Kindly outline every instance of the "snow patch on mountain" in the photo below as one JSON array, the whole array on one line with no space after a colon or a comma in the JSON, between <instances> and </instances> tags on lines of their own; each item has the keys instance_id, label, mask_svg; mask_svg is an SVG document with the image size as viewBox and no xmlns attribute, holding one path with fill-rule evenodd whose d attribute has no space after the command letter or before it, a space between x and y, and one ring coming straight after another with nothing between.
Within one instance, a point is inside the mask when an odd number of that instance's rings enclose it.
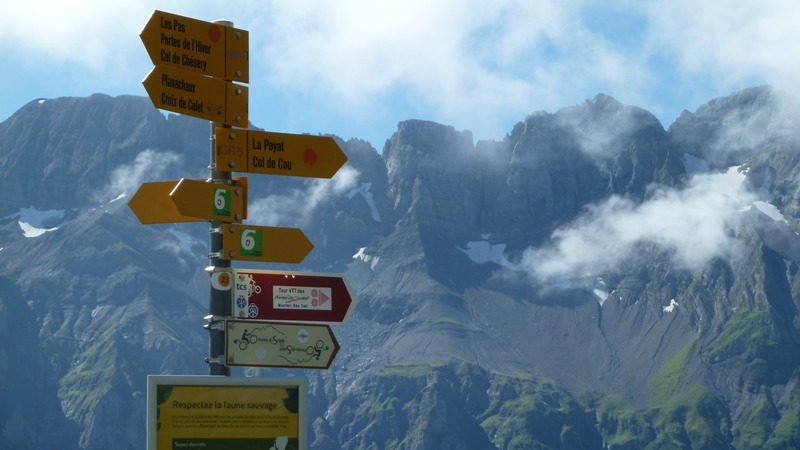
<instances>
[{"instance_id":1,"label":"snow patch on mountain","mask_svg":"<svg viewBox=\"0 0 800 450\"><path fill-rule=\"evenodd\" d=\"M601 306L609 296L609 292L606 285L605 281L601 278L597 278L595 281L595 285L591 288L591 293Z\"/></svg>"},{"instance_id":2,"label":"snow patch on mountain","mask_svg":"<svg viewBox=\"0 0 800 450\"><path fill-rule=\"evenodd\" d=\"M504 253L507 245L503 243L492 244L489 240L491 236L490 234L482 234L480 241L469 241L464 248L457 246L456 248L464 253L474 262L478 264L494 263L503 267L516 271L524 271L525 267L520 264L514 264L505 258ZM602 278L596 278L591 281L580 281L560 277L556 277L546 280L546 283L552 286L565 289L580 289L592 295L601 307L610 294L605 282Z\"/></svg>"},{"instance_id":3,"label":"snow patch on mountain","mask_svg":"<svg viewBox=\"0 0 800 450\"><path fill-rule=\"evenodd\" d=\"M372 217L375 222L381 223L382 221L379 213L374 201L374 197L371 191L371 181L366 183L362 183L359 187L350 190L346 196L348 199L352 199L355 195L361 195L361 196L370 208Z\"/></svg>"},{"instance_id":4,"label":"snow patch on mountain","mask_svg":"<svg viewBox=\"0 0 800 450\"><path fill-rule=\"evenodd\" d=\"M663 307L663 311L666 312L670 312L668 313L674 312L676 307L678 306L678 302L674 299L671 299L669 305Z\"/></svg>"},{"instance_id":5,"label":"snow patch on mountain","mask_svg":"<svg viewBox=\"0 0 800 450\"><path fill-rule=\"evenodd\" d=\"M97 316L97 314L101 312L106 306L107 305L97 305L91 312L91 317L93 318Z\"/></svg>"},{"instance_id":6,"label":"snow patch on mountain","mask_svg":"<svg viewBox=\"0 0 800 450\"><path fill-rule=\"evenodd\" d=\"M366 252L366 247L361 247L356 254L352 256L353 259L357 259L369 264L371 270L374 270L380 258L378 256L368 255Z\"/></svg>"},{"instance_id":7,"label":"snow patch on mountain","mask_svg":"<svg viewBox=\"0 0 800 450\"><path fill-rule=\"evenodd\" d=\"M489 242L490 234L482 234L480 241L471 241L467 242L465 248L457 246L455 247L464 253L474 262L478 264L493 263L515 270L520 270L519 266L510 262L505 258L504 253L507 245L503 243L493 244Z\"/></svg>"},{"instance_id":8,"label":"snow patch on mountain","mask_svg":"<svg viewBox=\"0 0 800 450\"><path fill-rule=\"evenodd\" d=\"M57 230L60 223L63 219L65 214L65 210L39 210L34 207L28 208L21 208L19 213L7 217L6 219L13 218L18 218L19 227L22 229L24 237L31 238L40 236L47 232Z\"/></svg>"},{"instance_id":9,"label":"snow patch on mountain","mask_svg":"<svg viewBox=\"0 0 800 450\"><path fill-rule=\"evenodd\" d=\"M684 153L682 160L685 169L688 174L707 173L711 171L707 163L704 159L698 158L688 153Z\"/></svg>"},{"instance_id":10,"label":"snow patch on mountain","mask_svg":"<svg viewBox=\"0 0 800 450\"><path fill-rule=\"evenodd\" d=\"M754 194L760 199L752 201L749 194L743 197L741 194L741 185L749 170L748 166L732 166L725 172L724 176L730 181L724 185L721 185L723 193L738 201L743 203L742 212L748 211L754 207L774 220L779 221L788 222L781 212L773 205L765 200L769 199L769 195L772 184L772 177L769 173L763 181ZM709 174L711 171L706 160L694 156L689 154L684 154L682 159L687 173L691 175L696 174Z\"/></svg>"},{"instance_id":11,"label":"snow patch on mountain","mask_svg":"<svg viewBox=\"0 0 800 450\"><path fill-rule=\"evenodd\" d=\"M788 222L784 215L773 205L769 203L762 201L756 201L751 205L771 218L776 221L781 221L788 224Z\"/></svg>"}]
</instances>

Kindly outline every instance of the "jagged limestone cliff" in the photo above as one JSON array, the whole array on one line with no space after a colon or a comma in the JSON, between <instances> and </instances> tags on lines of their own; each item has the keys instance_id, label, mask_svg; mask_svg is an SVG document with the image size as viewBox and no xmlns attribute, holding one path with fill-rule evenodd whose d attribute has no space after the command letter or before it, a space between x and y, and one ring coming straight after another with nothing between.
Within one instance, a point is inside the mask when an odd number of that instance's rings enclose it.
<instances>
[{"instance_id":1,"label":"jagged limestone cliff","mask_svg":"<svg viewBox=\"0 0 800 450\"><path fill-rule=\"evenodd\" d=\"M309 376L311 448L343 450L375 448L782 448L800 446L798 271L800 259L796 179L800 135L791 126L794 108L771 88L758 88L713 101L682 117L666 131L651 114L602 95L557 112L530 114L501 140L473 142L470 133L426 121L403 121L380 153L363 140L339 141L350 160L334 181L250 177L251 223L301 227L316 247L299 270L344 272L362 300L349 322L333 328L343 348L329 372L259 370L247 374ZM207 302L207 224L141 226L124 203L142 181L207 176L209 124L190 118L160 115L145 98L97 96L32 102L0 126L0 167L5 195L0 203L0 277L7 286L0 295L4 337L0 349L9 370L0 386L10 408L0 411L0 431L20 448L46 448L59 438L59 448L142 448L146 374L204 374L207 339L201 325ZM737 179L737 188L718 194L710 180ZM8 361L22 361L15 371Z\"/></svg>"}]
</instances>

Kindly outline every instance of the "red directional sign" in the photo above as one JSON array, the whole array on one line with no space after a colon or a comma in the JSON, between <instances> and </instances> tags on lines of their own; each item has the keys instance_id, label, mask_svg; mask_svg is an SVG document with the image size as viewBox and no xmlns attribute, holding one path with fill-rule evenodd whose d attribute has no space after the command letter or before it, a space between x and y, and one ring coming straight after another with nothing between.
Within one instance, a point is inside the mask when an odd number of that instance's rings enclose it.
<instances>
[{"instance_id":1,"label":"red directional sign","mask_svg":"<svg viewBox=\"0 0 800 450\"><path fill-rule=\"evenodd\" d=\"M353 291L344 277L340 275L315 273L238 269L234 269L233 313L236 318L285 321L343 323L358 301L357 295Z\"/></svg>"},{"instance_id":2,"label":"red directional sign","mask_svg":"<svg viewBox=\"0 0 800 450\"><path fill-rule=\"evenodd\" d=\"M328 369L340 348L339 344L328 325L318 324L225 320L226 344L226 365L231 366L303 368L312 369Z\"/></svg>"}]
</instances>

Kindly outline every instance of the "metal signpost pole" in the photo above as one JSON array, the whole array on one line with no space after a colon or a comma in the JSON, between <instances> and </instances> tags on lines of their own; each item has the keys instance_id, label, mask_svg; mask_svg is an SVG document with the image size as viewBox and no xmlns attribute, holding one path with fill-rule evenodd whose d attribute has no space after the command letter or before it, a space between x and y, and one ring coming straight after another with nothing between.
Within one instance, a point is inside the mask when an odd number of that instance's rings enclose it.
<instances>
[{"instance_id":1,"label":"metal signpost pole","mask_svg":"<svg viewBox=\"0 0 800 450\"><path fill-rule=\"evenodd\" d=\"M210 246L209 261L210 265L207 269L210 273L212 280L210 287L209 314L212 318L208 327L209 335L209 375L217 375L230 376L230 368L225 365L225 357L226 335L224 328L224 322L216 322L213 318L220 317L230 317L232 313L231 296L230 292L232 275L231 261L222 258L222 234L225 223L215 220L210 223ZM230 172L221 172L216 170L216 127L231 127L212 121L210 125L210 172L212 184L231 184L232 177ZM217 20L213 22L223 26L233 27L233 23L226 20ZM218 283L222 280L228 283Z\"/></svg>"}]
</instances>

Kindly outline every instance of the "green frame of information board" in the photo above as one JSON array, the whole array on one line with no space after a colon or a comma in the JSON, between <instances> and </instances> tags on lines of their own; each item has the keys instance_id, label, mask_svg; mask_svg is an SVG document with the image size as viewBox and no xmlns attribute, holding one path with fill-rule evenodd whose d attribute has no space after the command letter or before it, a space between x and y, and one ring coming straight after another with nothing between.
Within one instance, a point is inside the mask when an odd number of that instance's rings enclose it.
<instances>
[{"instance_id":1,"label":"green frame of information board","mask_svg":"<svg viewBox=\"0 0 800 450\"><path fill-rule=\"evenodd\" d=\"M252 449L307 450L307 403L308 381L303 378L236 378L220 376L174 376L150 375L147 384L147 450L171 450L179 448L213 450L248 450Z\"/></svg>"}]
</instances>

